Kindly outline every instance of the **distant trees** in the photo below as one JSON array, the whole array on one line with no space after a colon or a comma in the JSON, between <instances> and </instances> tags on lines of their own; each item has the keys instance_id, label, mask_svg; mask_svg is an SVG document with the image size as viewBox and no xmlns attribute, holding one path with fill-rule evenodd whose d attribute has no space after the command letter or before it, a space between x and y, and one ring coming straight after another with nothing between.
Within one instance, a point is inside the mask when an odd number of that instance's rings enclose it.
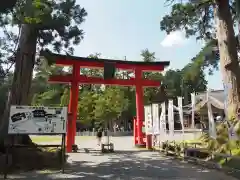
<instances>
[{"instance_id":1,"label":"distant trees","mask_svg":"<svg viewBox=\"0 0 240 180\"><path fill-rule=\"evenodd\" d=\"M130 120L135 116L136 105L135 104L135 87L103 86L90 84L92 85L80 85L79 93L78 116L78 120L87 126L91 126L100 122L104 123L108 123L112 125L116 120L119 124L119 119ZM172 98L176 100L177 95L186 97L188 104L190 100L190 93L193 92L205 91L207 82L204 77L202 66L197 66L196 62L190 62L181 70L168 70L165 74L153 72L148 72L144 73L144 78L152 79L161 81L163 83L162 87L150 88L145 88L144 95L145 103L166 101L168 98ZM63 74L68 72L60 67L54 66L48 67L46 63L42 63L36 70L35 76L33 80L31 93L33 97L32 102L33 105L58 105L67 106L69 99L69 89L68 85L54 84L47 83L48 75L57 73ZM86 68L81 70L81 73L90 76L94 76L103 77L103 71L100 69L92 69ZM151 52L147 49L141 51L142 60L151 62L155 61L155 53ZM116 76L123 78L129 78L132 72L117 71ZM99 53L88 56L96 58L100 57ZM71 69L67 70L71 72Z\"/></svg>"}]
</instances>

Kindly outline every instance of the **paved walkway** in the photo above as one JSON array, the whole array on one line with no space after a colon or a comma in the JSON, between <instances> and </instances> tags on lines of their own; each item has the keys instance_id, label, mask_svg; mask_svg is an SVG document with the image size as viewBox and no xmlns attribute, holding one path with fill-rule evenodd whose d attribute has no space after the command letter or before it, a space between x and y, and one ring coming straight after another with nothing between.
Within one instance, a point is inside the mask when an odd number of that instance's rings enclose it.
<instances>
[{"instance_id":1,"label":"paved walkway","mask_svg":"<svg viewBox=\"0 0 240 180\"><path fill-rule=\"evenodd\" d=\"M76 179L97 180L105 179L114 180L189 180L237 180L217 171L207 169L168 158L165 157L156 152L150 152L136 149L132 147L132 137L116 137L111 139L114 143L116 152L112 154L101 154L99 148L96 144L96 139L87 139L77 143L81 149L80 153L70 154L68 161L70 164L67 168L65 174L61 174L60 172L36 172L26 173L18 175L10 176L11 179L21 179L30 180L34 179L38 180L67 179L78 180Z\"/></svg>"}]
</instances>

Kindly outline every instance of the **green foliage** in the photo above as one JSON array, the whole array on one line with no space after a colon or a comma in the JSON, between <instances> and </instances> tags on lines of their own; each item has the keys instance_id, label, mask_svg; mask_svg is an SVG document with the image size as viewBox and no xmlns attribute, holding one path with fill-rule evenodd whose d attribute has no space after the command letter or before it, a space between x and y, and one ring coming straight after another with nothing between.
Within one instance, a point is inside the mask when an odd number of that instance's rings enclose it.
<instances>
[{"instance_id":1,"label":"green foliage","mask_svg":"<svg viewBox=\"0 0 240 180\"><path fill-rule=\"evenodd\" d=\"M33 105L59 105L63 106L68 104L68 100L65 99L69 98L65 96L69 95L67 93L67 89L65 85L57 84L50 84L48 81L49 75L54 74L63 74L67 72L64 72L62 67L52 66L48 66L48 64L44 61L42 61L40 65L35 69L36 73L32 83L31 93L33 97L32 102Z\"/></svg>"},{"instance_id":2,"label":"green foliage","mask_svg":"<svg viewBox=\"0 0 240 180\"><path fill-rule=\"evenodd\" d=\"M228 125L224 123L219 123L221 124L217 124L217 129L216 127L217 133L217 138L215 139L211 138L208 133L204 133L200 138L201 142L203 142L203 143L211 152L226 153L228 154L231 150L232 149L239 148L239 140L233 140L229 139Z\"/></svg>"},{"instance_id":3,"label":"green foliage","mask_svg":"<svg viewBox=\"0 0 240 180\"><path fill-rule=\"evenodd\" d=\"M61 95L60 104L61 106L66 107L68 106L70 97L70 93L69 88L65 88L62 97Z\"/></svg>"},{"instance_id":4,"label":"green foliage","mask_svg":"<svg viewBox=\"0 0 240 180\"><path fill-rule=\"evenodd\" d=\"M160 26L161 30L165 31L168 33L181 29L185 31L187 37L194 35L197 35L197 39L203 39L201 38L211 39L213 36L212 32L213 26L214 28L212 19L213 17L212 0L206 0L192 1L190 0L186 2L179 1L179 3L176 3L172 5L172 9L170 14L163 17L162 21L160 22Z\"/></svg>"},{"instance_id":5,"label":"green foliage","mask_svg":"<svg viewBox=\"0 0 240 180\"><path fill-rule=\"evenodd\" d=\"M156 60L155 53L156 52L151 52L147 49L145 49L141 51L141 55L143 59L144 62L154 62Z\"/></svg>"},{"instance_id":6,"label":"green foliage","mask_svg":"<svg viewBox=\"0 0 240 180\"><path fill-rule=\"evenodd\" d=\"M190 0L182 2L183 1L175 1L167 0L167 2L173 3L172 6L171 13L163 17L160 23L160 29L169 33L178 30L182 30L186 32L186 37L195 36L199 39L203 39L207 42L205 46L193 59L194 63L196 60L198 64L202 64L203 68L210 68L208 73L212 74L213 70L218 68L219 56L217 40L216 39L214 13L214 1L210 0ZM239 21L239 4L235 5L237 1L230 1L230 7L233 19L235 22Z\"/></svg>"},{"instance_id":7,"label":"green foliage","mask_svg":"<svg viewBox=\"0 0 240 180\"><path fill-rule=\"evenodd\" d=\"M190 97L190 93L194 92L198 92L205 91L207 82L206 82L203 69L202 67L202 63L199 63L199 61L189 62L182 70L169 70L165 73L164 77L161 73L151 72L145 72L144 74L144 78L149 79L156 80L162 82L162 84L163 88L160 87L156 88L146 88L144 92L145 99L145 103L166 101L169 98L173 98L176 102L177 96L184 96L187 104L188 102L189 104ZM151 52L147 49L141 51L141 54L143 61L148 62L153 62L156 60L155 53Z\"/></svg>"},{"instance_id":8,"label":"green foliage","mask_svg":"<svg viewBox=\"0 0 240 180\"><path fill-rule=\"evenodd\" d=\"M24 22L30 24L32 29L34 29L36 33L31 36L37 36L37 44L36 44L38 53L42 49L47 47L51 47L54 51L59 52L67 52L71 54L73 53L73 45L79 44L83 38L84 33L80 26L84 21L87 14L84 8L77 4L75 0L18 0L16 6L10 10L0 12L0 28L3 33L0 37L0 65L10 64L14 64L14 61L16 54L17 47L21 30L21 26ZM0 76L5 75L10 68L4 70L4 73L2 73L0 68Z\"/></svg>"},{"instance_id":9,"label":"green foliage","mask_svg":"<svg viewBox=\"0 0 240 180\"><path fill-rule=\"evenodd\" d=\"M209 69L209 74L212 74L214 70L218 69L219 57L218 47L217 40L215 39L213 39L206 43L206 44L194 58L192 58L192 61L196 64L203 67L204 69L207 68Z\"/></svg>"},{"instance_id":10,"label":"green foliage","mask_svg":"<svg viewBox=\"0 0 240 180\"><path fill-rule=\"evenodd\" d=\"M107 122L116 118L120 116L122 112L128 108L128 100L124 98L124 92L119 89L120 88L114 87L106 87L106 88L100 96L95 102L96 103L95 112L95 118L99 121Z\"/></svg>"},{"instance_id":11,"label":"green foliage","mask_svg":"<svg viewBox=\"0 0 240 180\"><path fill-rule=\"evenodd\" d=\"M78 109L78 118L83 124L90 125L95 119L95 114L94 112L96 104L95 102L98 98L98 94L96 94L92 91L85 91L81 92L79 96L80 96L79 100Z\"/></svg>"},{"instance_id":12,"label":"green foliage","mask_svg":"<svg viewBox=\"0 0 240 180\"><path fill-rule=\"evenodd\" d=\"M176 102L176 96L180 96L184 97L185 104L191 103L190 102L190 93L195 92L201 92L206 90L207 80L206 82L205 77L203 69L195 63L189 63L181 70L171 70L167 71L164 77L163 83L165 86L165 91L167 94L168 99L169 98L173 98Z\"/></svg>"}]
</instances>

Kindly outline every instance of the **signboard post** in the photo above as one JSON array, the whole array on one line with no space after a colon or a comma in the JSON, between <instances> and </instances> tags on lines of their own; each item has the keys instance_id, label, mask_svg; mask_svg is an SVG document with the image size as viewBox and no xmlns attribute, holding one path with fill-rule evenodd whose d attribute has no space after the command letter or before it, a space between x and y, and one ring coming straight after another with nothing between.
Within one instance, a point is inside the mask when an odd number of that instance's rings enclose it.
<instances>
[{"instance_id":1,"label":"signboard post","mask_svg":"<svg viewBox=\"0 0 240 180\"><path fill-rule=\"evenodd\" d=\"M11 106L10 109L9 121L8 130L8 135L12 135L14 138L14 135L62 135L62 141L61 145L47 145L49 147L61 147L62 156L61 157L62 167L62 171L64 174L65 152L65 143L66 131L67 117L68 119L67 111L67 107L47 107L25 106ZM7 177L8 169L8 158L9 154L8 153L10 148L15 148L28 147L24 145L15 145L13 141L6 145L7 150L6 161L6 169L4 173L4 179L8 178ZM46 145L41 145L45 147Z\"/></svg>"}]
</instances>

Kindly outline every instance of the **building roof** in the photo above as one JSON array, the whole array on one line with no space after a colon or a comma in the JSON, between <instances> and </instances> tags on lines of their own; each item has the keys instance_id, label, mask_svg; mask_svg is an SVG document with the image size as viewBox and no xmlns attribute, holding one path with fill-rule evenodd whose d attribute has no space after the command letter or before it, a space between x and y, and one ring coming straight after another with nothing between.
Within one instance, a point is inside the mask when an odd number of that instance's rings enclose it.
<instances>
[{"instance_id":1,"label":"building roof","mask_svg":"<svg viewBox=\"0 0 240 180\"><path fill-rule=\"evenodd\" d=\"M198 110L206 106L208 101L209 101L212 106L217 109L223 110L224 108L224 91L222 90L214 90L209 93L209 98L207 101L207 92L202 92L197 94L196 97L196 104L195 106L197 110ZM192 109L191 104L189 104L183 107L185 113L191 113Z\"/></svg>"},{"instance_id":2,"label":"building roof","mask_svg":"<svg viewBox=\"0 0 240 180\"><path fill-rule=\"evenodd\" d=\"M219 109L224 109L224 91L222 90L213 90L215 91L210 91L209 94L209 100L212 106L213 106ZM196 95L196 100L197 102L202 101L203 107L207 102L207 92L202 92L204 93L200 93Z\"/></svg>"}]
</instances>

